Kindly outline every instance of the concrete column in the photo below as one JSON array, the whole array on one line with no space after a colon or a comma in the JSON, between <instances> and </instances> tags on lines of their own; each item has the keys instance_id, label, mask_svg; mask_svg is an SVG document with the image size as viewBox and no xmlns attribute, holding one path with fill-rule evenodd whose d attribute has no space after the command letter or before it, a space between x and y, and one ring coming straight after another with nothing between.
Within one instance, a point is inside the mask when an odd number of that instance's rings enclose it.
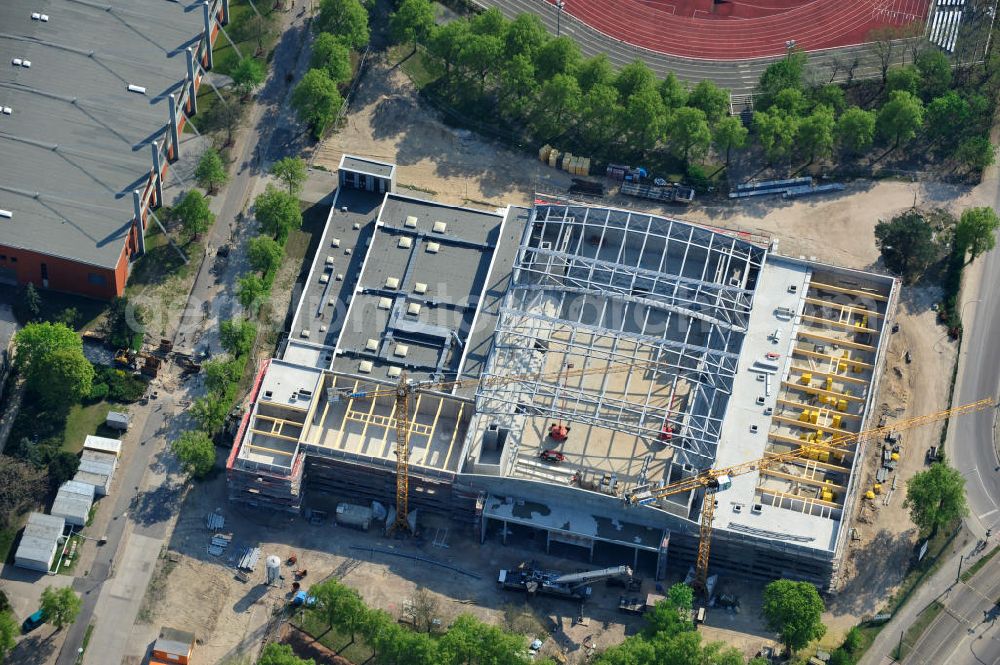
<instances>
[{"instance_id":1,"label":"concrete column","mask_svg":"<svg viewBox=\"0 0 1000 665\"><path fill-rule=\"evenodd\" d=\"M169 137L173 145L173 159L179 159L179 133L177 113L177 104L175 94L171 93L168 100L169 108Z\"/></svg>"},{"instance_id":2,"label":"concrete column","mask_svg":"<svg viewBox=\"0 0 1000 665\"><path fill-rule=\"evenodd\" d=\"M188 94L188 106L187 110L189 118L197 113L197 98L195 56L192 47L187 47L186 52L187 68L189 85Z\"/></svg>"},{"instance_id":3,"label":"concrete column","mask_svg":"<svg viewBox=\"0 0 1000 665\"><path fill-rule=\"evenodd\" d=\"M222 9L223 15L222 24L227 26L230 22L230 4L229 0L222 0Z\"/></svg>"},{"instance_id":4,"label":"concrete column","mask_svg":"<svg viewBox=\"0 0 1000 665\"><path fill-rule=\"evenodd\" d=\"M162 175L159 146L155 140L151 144L152 161L154 174L155 197L153 202L156 208L162 204L163 199L162 180Z\"/></svg>"},{"instance_id":5,"label":"concrete column","mask_svg":"<svg viewBox=\"0 0 1000 665\"><path fill-rule=\"evenodd\" d=\"M505 545L507 544L507 532L508 526L505 520L502 523L502 544Z\"/></svg>"},{"instance_id":6,"label":"concrete column","mask_svg":"<svg viewBox=\"0 0 1000 665\"><path fill-rule=\"evenodd\" d=\"M142 216L142 212L141 191L137 189L133 191L133 202L135 222L140 255L144 255L146 251L144 235L144 228Z\"/></svg>"},{"instance_id":7,"label":"concrete column","mask_svg":"<svg viewBox=\"0 0 1000 665\"><path fill-rule=\"evenodd\" d=\"M204 39L206 51L205 68L209 70L213 68L212 37L212 30L214 18L211 14L211 8L209 2L203 2L203 21Z\"/></svg>"}]
</instances>

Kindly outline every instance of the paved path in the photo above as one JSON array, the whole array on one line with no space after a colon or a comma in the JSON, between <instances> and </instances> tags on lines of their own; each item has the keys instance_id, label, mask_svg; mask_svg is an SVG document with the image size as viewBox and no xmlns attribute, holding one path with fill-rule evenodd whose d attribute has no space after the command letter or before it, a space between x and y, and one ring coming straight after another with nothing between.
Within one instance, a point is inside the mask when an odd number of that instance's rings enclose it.
<instances>
[{"instance_id":1,"label":"paved path","mask_svg":"<svg viewBox=\"0 0 1000 665\"><path fill-rule=\"evenodd\" d=\"M140 439L144 445L121 471L123 478L114 506L115 517L107 531L108 543L101 547L87 577L75 580L74 587L83 595L84 605L79 619L70 627L57 661L58 665L74 665L88 624L96 624L84 660L86 665L107 665L120 663L127 649L129 637L162 548L169 540L184 484L171 471L172 457L167 450L168 434L174 435L185 405L199 393L200 383L178 384L180 389L150 404L149 409L132 409L146 417ZM214 199L211 206L218 220L206 239L207 258L201 266L185 308L175 343L180 348L218 347L216 331L219 316L231 316L232 288L242 265L231 262L221 279L211 272L214 250L223 244L246 241L247 234L231 223L247 206L266 178L256 149L280 129L272 118L290 90L284 76L298 61L305 39L304 17L289 14L290 27L284 33L272 60L272 75L249 112L232 150L237 160L234 174L222 197ZM177 368L167 367L168 377Z\"/></svg>"}]
</instances>

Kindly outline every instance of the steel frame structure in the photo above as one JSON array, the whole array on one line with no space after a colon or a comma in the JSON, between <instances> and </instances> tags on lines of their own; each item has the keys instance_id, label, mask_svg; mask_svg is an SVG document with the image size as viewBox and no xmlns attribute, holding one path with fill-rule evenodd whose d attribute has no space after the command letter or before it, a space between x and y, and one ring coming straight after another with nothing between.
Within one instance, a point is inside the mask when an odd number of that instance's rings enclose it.
<instances>
[{"instance_id":1,"label":"steel frame structure","mask_svg":"<svg viewBox=\"0 0 1000 665\"><path fill-rule=\"evenodd\" d=\"M477 396L477 411L497 415L558 413L569 420L656 440L668 422L677 434L667 444L686 453L682 460L707 469L713 461L760 270L766 258L766 249L741 239L676 220L620 210L567 203L537 204L525 231L513 270L513 279L501 307L493 351ZM487 377L542 372L552 354L562 354L561 363L584 369L597 365L630 365L621 391L611 392L606 375L597 389L553 381L509 382L493 387ZM672 397L682 380L688 388L686 407L678 413L652 393L657 384L668 385Z\"/></svg>"}]
</instances>

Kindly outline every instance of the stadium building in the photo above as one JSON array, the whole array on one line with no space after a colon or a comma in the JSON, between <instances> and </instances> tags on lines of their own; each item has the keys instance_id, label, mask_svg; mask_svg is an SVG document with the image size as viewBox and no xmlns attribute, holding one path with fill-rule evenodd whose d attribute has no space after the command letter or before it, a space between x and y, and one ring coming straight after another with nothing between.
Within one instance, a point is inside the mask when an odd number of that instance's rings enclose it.
<instances>
[{"instance_id":1,"label":"stadium building","mask_svg":"<svg viewBox=\"0 0 1000 665\"><path fill-rule=\"evenodd\" d=\"M197 92L205 70L212 68L212 46L220 28L229 21L229 0L217 0L191 5L155 0L106 0L98 4L76 0L6 0L0 4L0 59L7 63L0 74L0 284L28 284L107 300L123 293L132 263L146 252L144 233L151 221L150 211L161 204L168 163L179 158L180 136L188 116L197 112Z\"/></svg>"},{"instance_id":2,"label":"stadium building","mask_svg":"<svg viewBox=\"0 0 1000 665\"><path fill-rule=\"evenodd\" d=\"M717 493L711 570L808 580L826 588L836 584L838 565L846 543L863 450L838 454L822 441L866 428L884 361L883 342L897 300L897 286L892 278L777 254L777 242L663 217L539 196L533 206L484 211L439 204L394 192L394 166L345 156L337 195L282 354L261 367L227 464L231 500L280 510L329 510L331 502L377 500L390 507L395 497L395 401L391 393L372 397L366 391L391 388L402 374L425 385L411 396L410 509L445 515L473 530L484 543L518 543L584 561L630 564L661 577L669 561L684 567L694 561L702 496L696 491L637 506L626 506L622 496L638 486L658 487L709 468L720 468L808 444L816 452L796 462L735 477L731 489Z\"/></svg>"}]
</instances>

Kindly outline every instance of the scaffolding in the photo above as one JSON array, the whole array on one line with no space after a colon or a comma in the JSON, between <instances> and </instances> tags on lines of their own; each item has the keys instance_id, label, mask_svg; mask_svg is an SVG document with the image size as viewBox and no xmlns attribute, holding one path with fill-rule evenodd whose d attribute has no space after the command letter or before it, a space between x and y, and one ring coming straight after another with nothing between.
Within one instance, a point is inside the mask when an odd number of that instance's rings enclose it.
<instances>
[{"instance_id":1,"label":"scaffolding","mask_svg":"<svg viewBox=\"0 0 1000 665\"><path fill-rule=\"evenodd\" d=\"M501 307L495 342L486 377L518 374L558 376L560 369L585 370L599 365L630 365L629 371L494 385L487 379L477 394L477 411L497 416L555 414L572 422L601 427L665 444L682 453L682 461L706 469L713 461L760 270L766 257L766 248L678 220L627 211L559 202L536 205L522 240L513 269L511 285Z\"/></svg>"}]
</instances>

